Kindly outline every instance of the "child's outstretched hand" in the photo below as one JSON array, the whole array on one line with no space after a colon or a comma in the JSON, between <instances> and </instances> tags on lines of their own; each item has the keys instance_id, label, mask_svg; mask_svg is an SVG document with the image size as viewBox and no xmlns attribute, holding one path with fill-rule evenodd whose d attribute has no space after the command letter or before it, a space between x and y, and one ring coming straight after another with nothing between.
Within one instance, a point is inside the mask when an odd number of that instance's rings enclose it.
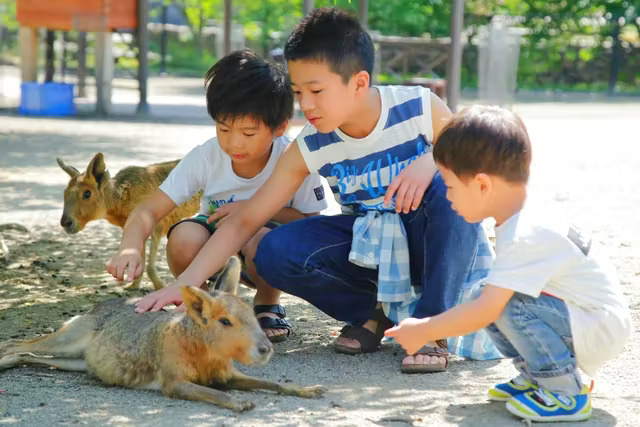
<instances>
[{"instance_id":1,"label":"child's outstretched hand","mask_svg":"<svg viewBox=\"0 0 640 427\"><path fill-rule=\"evenodd\" d=\"M171 285L159 290L146 295L135 304L135 312L140 313L150 311L159 311L165 306L172 303L178 306L175 310L184 311L182 295L180 289L180 285L174 283Z\"/></svg>"},{"instance_id":2,"label":"child's outstretched hand","mask_svg":"<svg viewBox=\"0 0 640 427\"><path fill-rule=\"evenodd\" d=\"M393 337L406 351L409 356L416 352L429 340L424 338L424 333L423 329L426 323L430 319L426 318L424 319L408 318L399 323L399 325L386 330L384 334L388 337Z\"/></svg>"},{"instance_id":3,"label":"child's outstretched hand","mask_svg":"<svg viewBox=\"0 0 640 427\"><path fill-rule=\"evenodd\" d=\"M385 205L389 206L395 193L395 208L397 213L408 213L412 210L416 210L420 205L423 199L426 190L430 184L437 169L431 153L427 153L414 161L400 172L392 181L387 189L384 200Z\"/></svg>"},{"instance_id":4,"label":"child's outstretched hand","mask_svg":"<svg viewBox=\"0 0 640 427\"><path fill-rule=\"evenodd\" d=\"M120 250L108 260L105 267L107 272L109 273L120 282L127 280L134 280L142 274L143 265L141 260L142 258L140 251L129 248L127 249Z\"/></svg>"}]
</instances>

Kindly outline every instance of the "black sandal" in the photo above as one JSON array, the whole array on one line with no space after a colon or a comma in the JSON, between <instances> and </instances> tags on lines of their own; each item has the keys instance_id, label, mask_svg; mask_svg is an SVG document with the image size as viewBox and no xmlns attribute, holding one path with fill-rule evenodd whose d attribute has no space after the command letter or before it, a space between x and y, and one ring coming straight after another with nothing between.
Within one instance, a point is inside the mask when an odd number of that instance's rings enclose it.
<instances>
[{"instance_id":1,"label":"black sandal","mask_svg":"<svg viewBox=\"0 0 640 427\"><path fill-rule=\"evenodd\" d=\"M273 313L277 315L277 318L267 316L259 317L257 319L259 324L262 329L286 329L287 333L283 335L273 336L268 336L268 339L273 343L285 341L291 333L292 327L290 323L285 319L286 315L286 312L283 306L278 304L272 305L258 305L254 306L254 314L269 313Z\"/></svg>"},{"instance_id":2,"label":"black sandal","mask_svg":"<svg viewBox=\"0 0 640 427\"><path fill-rule=\"evenodd\" d=\"M353 326L347 325L341 329L341 333L338 338L347 338L357 340L360 344L360 348L353 348L336 342L333 349L338 353L354 355L364 353L368 353L377 351L381 341L384 336L384 331L394 325L392 321L386 317L382 308L377 308L373 313L371 319L379 322L374 333L362 326Z\"/></svg>"}]
</instances>

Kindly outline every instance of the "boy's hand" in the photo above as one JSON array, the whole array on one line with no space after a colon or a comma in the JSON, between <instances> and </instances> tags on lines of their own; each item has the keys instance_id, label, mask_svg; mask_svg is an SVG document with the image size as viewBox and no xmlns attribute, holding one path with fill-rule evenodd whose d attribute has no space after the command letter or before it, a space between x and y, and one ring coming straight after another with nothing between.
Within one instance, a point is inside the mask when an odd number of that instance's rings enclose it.
<instances>
[{"instance_id":1,"label":"boy's hand","mask_svg":"<svg viewBox=\"0 0 640 427\"><path fill-rule=\"evenodd\" d=\"M429 339L425 337L424 327L428 322L428 318L423 319L409 318L400 322L399 325L386 330L384 334L388 337L394 337L397 342L405 349L408 355L411 355L418 351Z\"/></svg>"},{"instance_id":2,"label":"boy's hand","mask_svg":"<svg viewBox=\"0 0 640 427\"><path fill-rule=\"evenodd\" d=\"M231 213L235 212L243 207L248 201L244 200L225 204L215 209L214 213L209 216L207 220L207 224L217 221L218 224L222 224L227 218Z\"/></svg>"},{"instance_id":3,"label":"boy's hand","mask_svg":"<svg viewBox=\"0 0 640 427\"><path fill-rule=\"evenodd\" d=\"M159 311L165 306L172 303L178 306L177 311L184 311L182 296L179 285L175 283L162 289L148 294L139 300L135 305L135 312L140 313L150 311Z\"/></svg>"},{"instance_id":4,"label":"boy's hand","mask_svg":"<svg viewBox=\"0 0 640 427\"><path fill-rule=\"evenodd\" d=\"M126 277L127 281L135 279L141 275L143 267L141 259L142 259L140 251L136 249L129 248L120 250L106 262L106 271L119 281L125 281L125 271L127 272Z\"/></svg>"},{"instance_id":5,"label":"boy's hand","mask_svg":"<svg viewBox=\"0 0 640 427\"><path fill-rule=\"evenodd\" d=\"M416 210L420 205L423 199L424 193L430 184L437 169L431 153L428 153L418 158L405 168L393 179L386 192L384 200L384 205L390 205L394 194L396 195L395 208L397 213L408 213L412 210Z\"/></svg>"}]
</instances>

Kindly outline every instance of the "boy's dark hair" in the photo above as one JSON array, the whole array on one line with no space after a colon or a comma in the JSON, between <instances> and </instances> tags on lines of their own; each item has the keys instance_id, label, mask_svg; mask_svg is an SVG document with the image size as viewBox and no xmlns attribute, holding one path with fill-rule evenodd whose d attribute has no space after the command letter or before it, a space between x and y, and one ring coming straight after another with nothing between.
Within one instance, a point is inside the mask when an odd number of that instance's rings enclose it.
<instances>
[{"instance_id":1,"label":"boy's dark hair","mask_svg":"<svg viewBox=\"0 0 640 427\"><path fill-rule=\"evenodd\" d=\"M531 160L531 146L527 131L523 122L517 115L505 109L491 106L475 106L464 110L453 116L438 137L433 150L433 155L436 162L450 170L459 178L464 179L471 177L479 173L484 173L498 176L511 183L527 183L529 176L529 168Z\"/></svg>"},{"instance_id":2,"label":"boy's dark hair","mask_svg":"<svg viewBox=\"0 0 640 427\"><path fill-rule=\"evenodd\" d=\"M229 53L214 64L206 73L205 80L207 111L214 121L231 120L243 116L249 116L263 123L273 131L293 116L294 97L288 75L284 67L274 63L267 63L251 50L244 49Z\"/></svg>"},{"instance_id":3,"label":"boy's dark hair","mask_svg":"<svg viewBox=\"0 0 640 427\"><path fill-rule=\"evenodd\" d=\"M345 84L354 74L363 70L368 72L371 77L374 64L374 50L373 43L370 37L357 20L341 10L334 8L319 8L313 10L298 23L290 35L285 46L284 53L286 60L313 60L326 61L331 71L341 76Z\"/></svg>"}]
</instances>

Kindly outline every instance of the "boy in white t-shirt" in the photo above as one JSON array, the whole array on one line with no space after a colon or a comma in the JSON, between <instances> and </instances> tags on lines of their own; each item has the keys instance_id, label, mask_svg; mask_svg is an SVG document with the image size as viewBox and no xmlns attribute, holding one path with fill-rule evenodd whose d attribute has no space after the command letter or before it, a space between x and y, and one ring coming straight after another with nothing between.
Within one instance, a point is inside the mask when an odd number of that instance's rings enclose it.
<instances>
[{"instance_id":1,"label":"boy in white t-shirt","mask_svg":"<svg viewBox=\"0 0 640 427\"><path fill-rule=\"evenodd\" d=\"M577 368L592 376L601 365L621 352L632 331L630 310L624 300L615 272L595 257L591 239L574 226L540 223L525 204L531 154L531 145L524 125L516 115L501 108L477 106L456 115L440 134L434 149L434 156L447 187L447 197L456 211L468 222L475 223L492 216L496 221L496 259L481 295L472 302L462 304L431 318L407 319L385 333L394 338L411 354L421 347L426 341L465 334L486 327L496 346L507 357L512 358L520 375L508 382L496 385L489 390L489 399L504 401L509 412L526 419L540 421L582 421L591 415L590 390L584 386Z\"/></svg>"},{"instance_id":2,"label":"boy in white t-shirt","mask_svg":"<svg viewBox=\"0 0 640 427\"><path fill-rule=\"evenodd\" d=\"M218 61L206 74L206 96L209 115L215 120L217 136L192 149L175 168L155 193L133 211L125 225L119 251L107 262L107 271L119 280L123 280L126 268L129 280L141 274L141 255L144 243L155 225L178 205L186 201L199 191L203 191L199 215L178 222L168 232L167 259L171 272L176 278L191 264L206 264L209 260L199 254L216 229L209 217L215 210L218 223L224 222L228 215L240 208L262 185L270 175L290 140L284 133L293 112L293 94L286 70L276 64L267 63L248 49L230 53ZM261 228L242 249L246 270L257 291L254 300L254 310L263 329L272 342L284 341L292 328L285 318L285 310L279 303L280 291L272 288L257 275L253 261L258 244L269 228ZM327 207L321 179L316 173L306 178L289 203L271 219L276 223L286 223L319 213Z\"/></svg>"}]
</instances>

